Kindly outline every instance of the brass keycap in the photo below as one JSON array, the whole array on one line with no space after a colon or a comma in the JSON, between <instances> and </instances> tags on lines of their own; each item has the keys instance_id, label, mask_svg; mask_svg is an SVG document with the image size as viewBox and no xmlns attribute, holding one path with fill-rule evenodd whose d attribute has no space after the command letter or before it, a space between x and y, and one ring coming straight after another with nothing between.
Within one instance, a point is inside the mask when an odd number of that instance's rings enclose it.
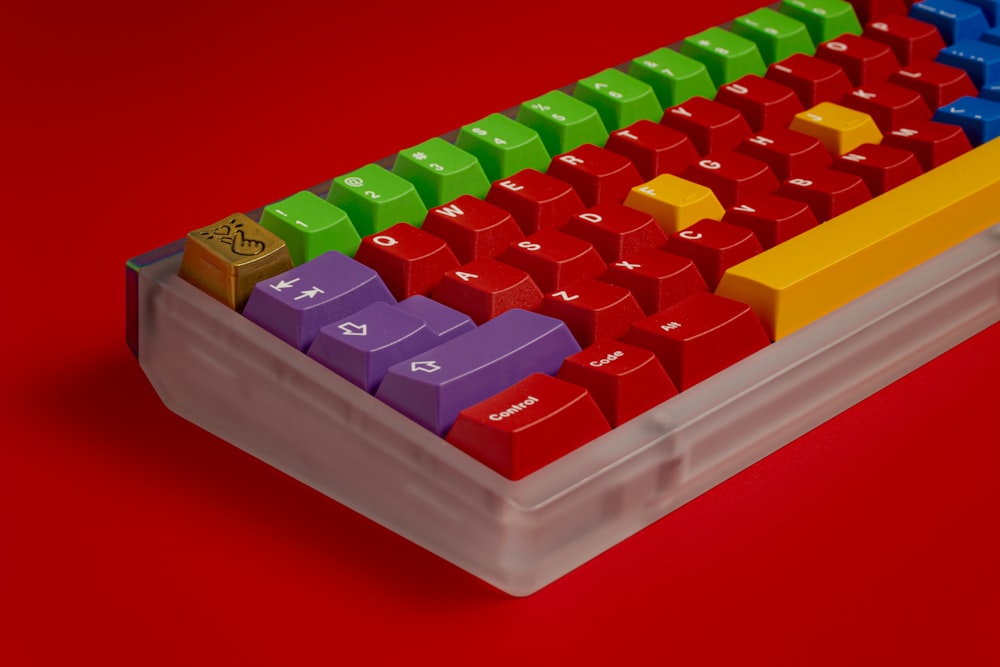
<instances>
[{"instance_id":1,"label":"brass keycap","mask_svg":"<svg viewBox=\"0 0 1000 667\"><path fill-rule=\"evenodd\" d=\"M283 240L242 213L236 213L212 225L190 232L186 237L184 253L179 275L225 305L241 312L256 283L293 268L289 252Z\"/></svg>"}]
</instances>

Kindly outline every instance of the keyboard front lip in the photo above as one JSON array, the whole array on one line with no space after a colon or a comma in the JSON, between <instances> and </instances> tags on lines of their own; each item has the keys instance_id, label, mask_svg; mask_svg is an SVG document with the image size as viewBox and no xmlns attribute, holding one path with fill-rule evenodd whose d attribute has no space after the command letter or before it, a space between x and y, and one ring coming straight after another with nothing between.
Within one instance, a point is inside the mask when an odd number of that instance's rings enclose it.
<instances>
[{"instance_id":1,"label":"keyboard front lip","mask_svg":"<svg viewBox=\"0 0 1000 667\"><path fill-rule=\"evenodd\" d=\"M1000 224L995 226L776 343L522 480L512 482L486 468L232 311L208 298L176 275L180 257L161 248L163 258L144 267L141 257L129 263L137 277L139 361L166 404L180 415L511 594L529 594L1000 318ZM210 368L212 402L191 395L190 378L206 365ZM256 373L269 380L249 390L239 359L256 358ZM257 405L268 404L267 415L249 411L256 424L245 429L247 391ZM295 414L293 436L277 425L280 414ZM780 421L766 418L780 404ZM192 338L179 346L176 334Z\"/></svg>"}]
</instances>

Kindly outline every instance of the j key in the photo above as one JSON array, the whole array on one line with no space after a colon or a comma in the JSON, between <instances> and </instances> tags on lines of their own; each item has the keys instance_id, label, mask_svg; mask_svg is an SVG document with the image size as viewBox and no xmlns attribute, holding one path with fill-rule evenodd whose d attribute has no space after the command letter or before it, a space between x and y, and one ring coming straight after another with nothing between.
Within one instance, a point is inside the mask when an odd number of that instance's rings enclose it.
<instances>
[{"instance_id":1,"label":"j key","mask_svg":"<svg viewBox=\"0 0 1000 667\"><path fill-rule=\"evenodd\" d=\"M730 206L750 196L774 192L779 186L779 181L766 163L735 151L712 152L703 158L689 165L682 177L710 188L723 206Z\"/></svg>"},{"instance_id":2,"label":"j key","mask_svg":"<svg viewBox=\"0 0 1000 667\"><path fill-rule=\"evenodd\" d=\"M739 302L709 293L696 293L659 313L634 323L622 341L652 351L663 366L676 387L682 391L692 386L768 345L770 341L750 307Z\"/></svg>"},{"instance_id":3,"label":"j key","mask_svg":"<svg viewBox=\"0 0 1000 667\"><path fill-rule=\"evenodd\" d=\"M586 388L612 427L616 427L677 394L677 390L652 352L619 341L602 340L565 359L557 377Z\"/></svg>"},{"instance_id":4,"label":"j key","mask_svg":"<svg viewBox=\"0 0 1000 667\"><path fill-rule=\"evenodd\" d=\"M869 115L883 134L904 124L930 119L931 112L923 98L915 91L889 82L880 82L857 88L842 99L840 105Z\"/></svg>"},{"instance_id":5,"label":"j key","mask_svg":"<svg viewBox=\"0 0 1000 667\"><path fill-rule=\"evenodd\" d=\"M973 145L979 145L1000 136L1000 103L976 97L962 97L949 104L938 109L933 116L933 120L958 125L965 131Z\"/></svg>"},{"instance_id":6,"label":"j key","mask_svg":"<svg viewBox=\"0 0 1000 667\"><path fill-rule=\"evenodd\" d=\"M769 67L765 78L786 86L794 91L806 109L822 102L836 102L851 90L851 83L844 71L836 64L808 55L797 53Z\"/></svg>"},{"instance_id":7,"label":"j key","mask_svg":"<svg viewBox=\"0 0 1000 667\"><path fill-rule=\"evenodd\" d=\"M924 171L928 171L970 150L972 146L964 131L955 125L930 121L925 121L898 128L885 135L882 144L913 152Z\"/></svg>"},{"instance_id":8,"label":"j key","mask_svg":"<svg viewBox=\"0 0 1000 667\"><path fill-rule=\"evenodd\" d=\"M429 210L422 226L423 230L445 241L460 263L467 263L480 256L497 256L512 242L523 240L524 234L509 212L485 201L468 195L464 195L453 201Z\"/></svg>"},{"instance_id":9,"label":"j key","mask_svg":"<svg viewBox=\"0 0 1000 667\"><path fill-rule=\"evenodd\" d=\"M722 221L746 228L753 232L764 250L779 244L819 224L808 205L803 202L772 195L761 195L744 200L738 204L727 209Z\"/></svg>"},{"instance_id":10,"label":"j key","mask_svg":"<svg viewBox=\"0 0 1000 667\"><path fill-rule=\"evenodd\" d=\"M899 70L890 77L890 83L910 89L920 94L929 109L935 109L966 95L975 96L978 92L967 72L959 68L932 61L925 61L912 64Z\"/></svg>"},{"instance_id":11,"label":"j key","mask_svg":"<svg viewBox=\"0 0 1000 667\"><path fill-rule=\"evenodd\" d=\"M450 443L510 480L521 479L609 431L610 427L586 389L560 379L540 374L534 374L492 397L461 411L446 438Z\"/></svg>"},{"instance_id":12,"label":"j key","mask_svg":"<svg viewBox=\"0 0 1000 667\"><path fill-rule=\"evenodd\" d=\"M445 343L420 353L390 368L376 394L378 398L433 432L443 436L451 427L460 411L490 397L534 373L556 374L564 358L581 349L563 322L536 313L515 309L506 312L479 327Z\"/></svg>"},{"instance_id":13,"label":"j key","mask_svg":"<svg viewBox=\"0 0 1000 667\"><path fill-rule=\"evenodd\" d=\"M926 0L912 5L909 14L913 18L929 23L936 26L947 44L966 39L978 39L981 34L990 27L980 7L956 0Z\"/></svg>"},{"instance_id":14,"label":"j key","mask_svg":"<svg viewBox=\"0 0 1000 667\"><path fill-rule=\"evenodd\" d=\"M627 331L631 323L644 316L639 304L629 290L609 283L591 279L585 279L573 283L567 287L545 295L538 312L564 321L582 347L604 338L619 338Z\"/></svg>"},{"instance_id":15,"label":"j key","mask_svg":"<svg viewBox=\"0 0 1000 667\"><path fill-rule=\"evenodd\" d=\"M573 186L583 203L588 207L605 202L622 202L632 187L641 183L642 178L629 159L615 152L590 144L583 144L577 148L553 158L546 173Z\"/></svg>"},{"instance_id":16,"label":"j key","mask_svg":"<svg viewBox=\"0 0 1000 667\"><path fill-rule=\"evenodd\" d=\"M757 75L748 75L720 87L714 100L741 111L753 131L758 132L773 128L786 127L791 121L795 114L804 110L801 102L791 88Z\"/></svg>"},{"instance_id":17,"label":"j key","mask_svg":"<svg viewBox=\"0 0 1000 667\"><path fill-rule=\"evenodd\" d=\"M884 43L892 50L901 64L905 66L922 61L932 61L946 44L934 25L902 15L887 15L867 25L863 33L864 37Z\"/></svg>"},{"instance_id":18,"label":"j key","mask_svg":"<svg viewBox=\"0 0 1000 667\"><path fill-rule=\"evenodd\" d=\"M644 250L662 247L666 242L666 236L656 223L652 216L639 210L614 203L596 205L583 213L572 217L561 231L592 244L605 262L615 262Z\"/></svg>"},{"instance_id":19,"label":"j key","mask_svg":"<svg viewBox=\"0 0 1000 667\"><path fill-rule=\"evenodd\" d=\"M698 153L686 134L657 123L646 120L641 120L625 128L611 133L604 147L629 159L645 181L664 173L680 174L689 162L697 158Z\"/></svg>"},{"instance_id":20,"label":"j key","mask_svg":"<svg viewBox=\"0 0 1000 667\"><path fill-rule=\"evenodd\" d=\"M433 299L470 316L476 324L481 324L513 308L532 310L540 304L543 294L536 284L526 272L488 257L483 256L454 270L445 272L432 295Z\"/></svg>"},{"instance_id":21,"label":"j key","mask_svg":"<svg viewBox=\"0 0 1000 667\"><path fill-rule=\"evenodd\" d=\"M596 277L604 271L605 262L590 243L557 230L545 229L529 236L523 241L511 244L499 258L501 262L517 268L527 273L544 293L560 289L580 279Z\"/></svg>"},{"instance_id":22,"label":"j key","mask_svg":"<svg viewBox=\"0 0 1000 667\"><path fill-rule=\"evenodd\" d=\"M884 145L864 144L837 158L832 165L833 169L860 176L871 194L877 196L923 173L922 168L913 153L905 150Z\"/></svg>"},{"instance_id":23,"label":"j key","mask_svg":"<svg viewBox=\"0 0 1000 667\"><path fill-rule=\"evenodd\" d=\"M870 85L875 82L884 81L900 67L900 63L890 48L884 43L850 34L845 34L833 40L820 44L816 52L816 57L840 66L854 87Z\"/></svg>"},{"instance_id":24,"label":"j key","mask_svg":"<svg viewBox=\"0 0 1000 667\"><path fill-rule=\"evenodd\" d=\"M784 180L777 195L804 202L809 205L817 219L822 222L833 218L870 199L871 195L862 179L858 176L828 169L812 172L808 178L796 178Z\"/></svg>"},{"instance_id":25,"label":"j key","mask_svg":"<svg viewBox=\"0 0 1000 667\"><path fill-rule=\"evenodd\" d=\"M632 256L627 259L610 264L600 280L626 288L633 294L645 314L652 315L696 292L704 292L709 291L706 282L691 259L659 250L648 250Z\"/></svg>"},{"instance_id":26,"label":"j key","mask_svg":"<svg viewBox=\"0 0 1000 667\"><path fill-rule=\"evenodd\" d=\"M336 251L330 251L302 265L258 283L251 294L243 313L249 319L300 350L306 350L323 326L343 318L378 300L395 304L395 300L377 273L372 269Z\"/></svg>"},{"instance_id":27,"label":"j key","mask_svg":"<svg viewBox=\"0 0 1000 667\"><path fill-rule=\"evenodd\" d=\"M714 290L726 269L739 263L761 252L762 247L752 231L743 227L724 222L706 219L670 236L665 249L671 253L692 259L710 289Z\"/></svg>"},{"instance_id":28,"label":"j key","mask_svg":"<svg viewBox=\"0 0 1000 667\"><path fill-rule=\"evenodd\" d=\"M783 179L805 175L814 170L828 167L831 162L830 154L816 137L784 128L778 128L754 135L743 141L737 149L741 153L767 164L778 179Z\"/></svg>"},{"instance_id":29,"label":"j key","mask_svg":"<svg viewBox=\"0 0 1000 667\"><path fill-rule=\"evenodd\" d=\"M399 223L381 232L367 237L362 240L355 257L360 262L376 270L396 299L401 300L417 294L428 295L434 290L443 272L459 267L459 262L443 240L421 229L406 223Z\"/></svg>"},{"instance_id":30,"label":"j key","mask_svg":"<svg viewBox=\"0 0 1000 667\"><path fill-rule=\"evenodd\" d=\"M746 120L738 111L718 102L699 97L694 97L681 104L666 109L660 123L687 135L691 140L699 154L704 155L710 152L734 148L742 140L751 134L751 130Z\"/></svg>"},{"instance_id":31,"label":"j key","mask_svg":"<svg viewBox=\"0 0 1000 667\"><path fill-rule=\"evenodd\" d=\"M937 59L941 63L966 70L976 88L994 85L1000 83L1000 45L991 44L976 40L964 40L955 43L944 49L938 54Z\"/></svg>"},{"instance_id":32,"label":"j key","mask_svg":"<svg viewBox=\"0 0 1000 667\"><path fill-rule=\"evenodd\" d=\"M560 180L532 169L525 169L508 178L493 183L485 200L509 212L526 235L545 229L562 227L572 215L583 211L585 207L572 186Z\"/></svg>"}]
</instances>

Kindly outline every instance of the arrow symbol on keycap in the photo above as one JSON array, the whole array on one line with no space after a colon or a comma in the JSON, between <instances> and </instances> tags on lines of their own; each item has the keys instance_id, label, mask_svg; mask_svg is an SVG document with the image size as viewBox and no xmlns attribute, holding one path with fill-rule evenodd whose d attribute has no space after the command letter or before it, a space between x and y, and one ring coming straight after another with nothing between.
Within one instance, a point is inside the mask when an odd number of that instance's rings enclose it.
<instances>
[{"instance_id":1,"label":"arrow symbol on keycap","mask_svg":"<svg viewBox=\"0 0 1000 667\"><path fill-rule=\"evenodd\" d=\"M358 325L352 322L350 322L339 325L339 329L346 335L355 335L366 336L367 330L367 325L365 324Z\"/></svg>"},{"instance_id":2,"label":"arrow symbol on keycap","mask_svg":"<svg viewBox=\"0 0 1000 667\"><path fill-rule=\"evenodd\" d=\"M269 286L279 292L294 285L301 278L295 278L291 280L286 280L282 279L278 284L269 284Z\"/></svg>"},{"instance_id":3,"label":"arrow symbol on keycap","mask_svg":"<svg viewBox=\"0 0 1000 667\"><path fill-rule=\"evenodd\" d=\"M299 300L307 297L311 299L315 297L318 294L322 294L326 292L317 287L313 286L310 290L303 290L300 295L294 298L294 300Z\"/></svg>"},{"instance_id":4,"label":"arrow symbol on keycap","mask_svg":"<svg viewBox=\"0 0 1000 667\"><path fill-rule=\"evenodd\" d=\"M430 373L440 370L440 366L433 360L429 360L425 361L416 361L411 363L411 372L415 372L420 371Z\"/></svg>"}]
</instances>

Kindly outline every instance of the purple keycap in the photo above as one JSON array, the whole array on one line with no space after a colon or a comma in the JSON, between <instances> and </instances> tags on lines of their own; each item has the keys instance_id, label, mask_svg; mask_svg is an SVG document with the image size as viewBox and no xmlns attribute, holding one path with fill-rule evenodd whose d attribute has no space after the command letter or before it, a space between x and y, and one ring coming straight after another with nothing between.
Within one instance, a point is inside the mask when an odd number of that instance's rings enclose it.
<instances>
[{"instance_id":1,"label":"purple keycap","mask_svg":"<svg viewBox=\"0 0 1000 667\"><path fill-rule=\"evenodd\" d=\"M300 350L306 350L322 327L347 316L374 302L396 303L382 280L374 270L339 252L330 251L286 272L256 284L243 311L244 316Z\"/></svg>"},{"instance_id":2,"label":"purple keycap","mask_svg":"<svg viewBox=\"0 0 1000 667\"><path fill-rule=\"evenodd\" d=\"M398 303L400 309L422 319L427 324L437 337L435 345L443 343L459 335L475 328L475 324L468 315L422 295L414 295Z\"/></svg>"},{"instance_id":3,"label":"purple keycap","mask_svg":"<svg viewBox=\"0 0 1000 667\"><path fill-rule=\"evenodd\" d=\"M339 321L322 327L308 351L309 355L354 384L371 393L375 391L391 366L438 344L437 337L425 321L403 311L399 305L376 302Z\"/></svg>"},{"instance_id":4,"label":"purple keycap","mask_svg":"<svg viewBox=\"0 0 1000 667\"><path fill-rule=\"evenodd\" d=\"M408 359L390 368L376 394L378 398L438 435L444 435L452 425L460 411L505 389L533 373L556 374L565 357L580 351L580 347L564 323L560 320L520 309L512 309L460 336Z\"/></svg>"}]
</instances>

